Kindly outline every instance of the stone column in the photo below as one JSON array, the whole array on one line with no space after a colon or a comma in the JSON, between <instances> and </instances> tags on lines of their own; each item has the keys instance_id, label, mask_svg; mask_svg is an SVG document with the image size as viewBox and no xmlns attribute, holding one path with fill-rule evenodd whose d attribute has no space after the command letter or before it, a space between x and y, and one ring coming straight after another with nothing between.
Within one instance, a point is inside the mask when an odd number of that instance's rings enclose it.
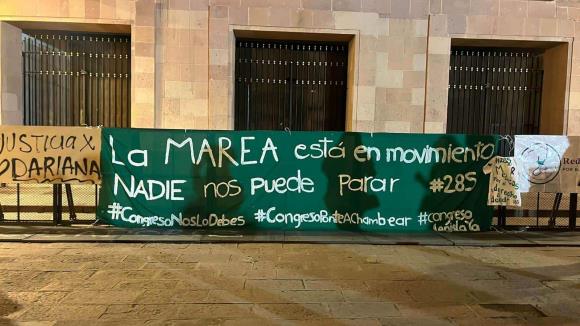
<instances>
[{"instance_id":1,"label":"stone column","mask_svg":"<svg viewBox=\"0 0 580 326\"><path fill-rule=\"evenodd\" d=\"M1 96L0 101L0 124L6 125L11 124L19 125L23 124L23 90L21 42L21 29L4 22L0 22L0 92Z\"/></svg>"}]
</instances>

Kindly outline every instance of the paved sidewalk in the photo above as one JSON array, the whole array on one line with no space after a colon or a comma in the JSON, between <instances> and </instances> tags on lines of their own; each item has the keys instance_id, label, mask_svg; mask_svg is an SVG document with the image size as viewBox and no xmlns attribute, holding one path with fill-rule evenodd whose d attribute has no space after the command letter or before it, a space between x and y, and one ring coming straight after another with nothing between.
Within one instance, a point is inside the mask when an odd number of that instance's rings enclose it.
<instances>
[{"instance_id":1,"label":"paved sidewalk","mask_svg":"<svg viewBox=\"0 0 580 326\"><path fill-rule=\"evenodd\" d=\"M0 242L0 325L311 325L580 325L580 248L560 247L492 247L331 244L268 243L82 243L20 243Z\"/></svg>"},{"instance_id":2,"label":"paved sidewalk","mask_svg":"<svg viewBox=\"0 0 580 326\"><path fill-rule=\"evenodd\" d=\"M277 232L241 233L237 231L217 230L208 232L178 229L135 229L119 228L108 226L18 226L17 225L0 225L0 242L108 242L131 243L140 242L173 243L257 243L265 242L272 243L322 243L408 245L457 246L475 246L486 247L509 246L564 246L575 247L580 246L580 232L543 232L521 231L496 231L475 233L370 233L334 232Z\"/></svg>"}]
</instances>

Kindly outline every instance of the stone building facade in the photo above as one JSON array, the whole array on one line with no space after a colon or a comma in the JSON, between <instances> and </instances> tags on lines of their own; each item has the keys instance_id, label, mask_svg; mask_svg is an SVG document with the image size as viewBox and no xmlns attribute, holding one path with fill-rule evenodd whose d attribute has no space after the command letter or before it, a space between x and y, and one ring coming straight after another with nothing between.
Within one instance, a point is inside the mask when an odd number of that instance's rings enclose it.
<instances>
[{"instance_id":1,"label":"stone building facade","mask_svg":"<svg viewBox=\"0 0 580 326\"><path fill-rule=\"evenodd\" d=\"M498 42L526 42L546 48L555 58L550 67L559 67L544 84L552 88L544 98L553 99L543 106L542 121L546 121L544 132L580 135L580 47L580 0L539 1L509 0L38 0L34 1L2 0L0 4L0 88L2 95L0 120L2 124L19 123L22 104L21 93L18 46L20 29L28 24L47 29L74 29L79 23L92 25L95 30L125 30L131 34L131 127L207 129L232 129L234 118L233 63L236 37L290 33L316 39L316 35L349 39L349 55L346 129L355 131L435 133L446 133L450 55L452 43L462 41L467 44Z\"/></svg>"}]
</instances>

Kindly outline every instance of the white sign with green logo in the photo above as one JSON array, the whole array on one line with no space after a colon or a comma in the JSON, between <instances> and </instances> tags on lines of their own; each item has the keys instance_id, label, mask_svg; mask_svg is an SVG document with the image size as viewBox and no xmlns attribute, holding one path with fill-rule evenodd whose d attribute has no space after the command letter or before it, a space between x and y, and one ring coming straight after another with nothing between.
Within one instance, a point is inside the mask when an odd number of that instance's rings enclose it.
<instances>
[{"instance_id":1,"label":"white sign with green logo","mask_svg":"<svg viewBox=\"0 0 580 326\"><path fill-rule=\"evenodd\" d=\"M516 136L515 145L515 153L516 163L518 170L518 179L522 192L574 193L580 192L580 136L574 136L520 135L522 136Z\"/></svg>"}]
</instances>

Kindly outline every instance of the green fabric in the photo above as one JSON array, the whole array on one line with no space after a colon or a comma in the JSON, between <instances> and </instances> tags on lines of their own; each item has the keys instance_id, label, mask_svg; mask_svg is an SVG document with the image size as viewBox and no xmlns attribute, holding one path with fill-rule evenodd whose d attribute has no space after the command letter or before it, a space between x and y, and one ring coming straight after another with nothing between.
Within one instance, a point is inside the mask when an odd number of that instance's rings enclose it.
<instances>
[{"instance_id":1,"label":"green fabric","mask_svg":"<svg viewBox=\"0 0 580 326\"><path fill-rule=\"evenodd\" d=\"M483 174L482 167L495 155L498 138L494 136L326 132L218 131L155 130L151 129L104 129L102 133L102 152L101 159L102 183L98 213L99 218L113 225L128 227L225 228L256 230L343 230L381 232L416 232L437 230L468 231L488 230L491 223L492 209L486 205L489 177ZM439 178L442 182L441 191L431 192L430 181ZM166 154L168 139L181 146L169 145L170 151ZM278 189L272 191L272 180L277 180ZM153 192L149 191L148 180L152 180ZM210 148L203 153L204 141ZM364 150L360 145L377 148ZM215 161L209 155L210 150Z\"/></svg>"}]
</instances>

